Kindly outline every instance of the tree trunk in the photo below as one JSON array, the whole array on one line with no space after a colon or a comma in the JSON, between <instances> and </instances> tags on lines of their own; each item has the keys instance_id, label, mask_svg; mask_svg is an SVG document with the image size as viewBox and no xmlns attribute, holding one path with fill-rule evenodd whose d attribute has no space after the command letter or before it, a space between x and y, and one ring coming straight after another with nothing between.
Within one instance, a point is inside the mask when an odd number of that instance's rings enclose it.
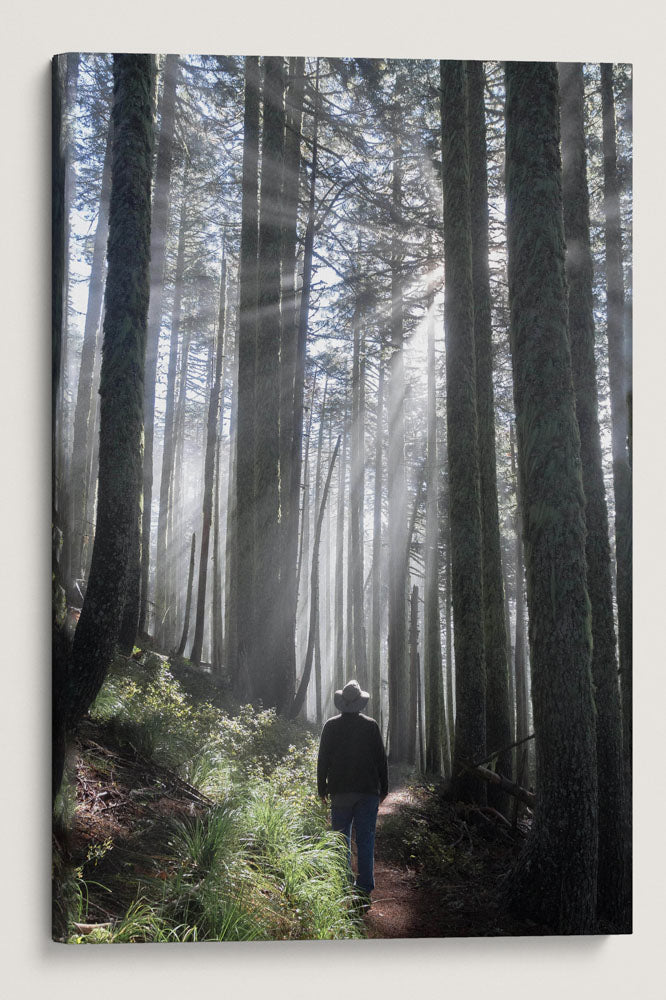
<instances>
[{"instance_id":1,"label":"tree trunk","mask_svg":"<svg viewBox=\"0 0 666 1000\"><path fill-rule=\"evenodd\" d=\"M148 606L152 504L154 419L156 381L166 256L166 249L174 139L176 92L179 60L177 55L167 55L165 65L164 82L161 106L159 142L155 167L155 178L152 211L150 259L150 296L146 350L144 414L143 497L141 559L141 602L139 614L139 633L146 633L149 628Z\"/></svg>"},{"instance_id":2,"label":"tree trunk","mask_svg":"<svg viewBox=\"0 0 666 1000\"><path fill-rule=\"evenodd\" d=\"M75 201L76 183L74 135L73 121L77 97L80 53L68 53L66 57L66 70L64 84L64 101L61 113L62 138L64 157L63 222L63 236L64 250L62 283L63 305L60 374L56 399L57 452L55 469L59 485L58 508L63 517L69 513L68 491L71 480L71 471L69 462L70 434L71 417L68 397L70 336L69 329L70 246L71 234L71 210ZM64 577L71 586L71 568L66 564ZM62 523L65 530L70 533L71 525ZM63 553L66 562L69 558L69 551Z\"/></svg>"},{"instance_id":3,"label":"tree trunk","mask_svg":"<svg viewBox=\"0 0 666 1000\"><path fill-rule=\"evenodd\" d=\"M438 500L439 470L437 452L436 375L435 341L434 287L429 290L428 302L427 393L427 485L425 551L424 663L425 681L425 767L427 772L436 775L442 774L444 723L444 701L439 600L439 548L438 544L439 524Z\"/></svg>"},{"instance_id":4,"label":"tree trunk","mask_svg":"<svg viewBox=\"0 0 666 1000\"><path fill-rule=\"evenodd\" d=\"M488 203L486 129L484 96L485 80L484 63L477 61L467 62L469 152L470 162L470 201L476 376L482 539L484 638L486 678L486 742L489 749L500 749L511 742L507 648L498 507L495 441L495 415L493 381L493 353L488 251ZM487 790L489 804L503 814L508 815L510 802L499 786L490 786ZM509 781L512 776L512 754L508 751L497 758L497 768Z\"/></svg>"},{"instance_id":5,"label":"tree trunk","mask_svg":"<svg viewBox=\"0 0 666 1000\"><path fill-rule=\"evenodd\" d=\"M178 394L175 417L175 443L173 476L170 492L173 499L169 507L171 523L168 536L181 540L185 538L185 516L183 462L184 450L185 420L189 371L189 357L191 341L191 331L188 325L184 332L181 355ZM169 577L173 591L170 600L174 605L177 613L174 617L180 620L183 612L183 602L180 585L176 590L174 577L178 574L184 560L187 566L187 553L184 549L176 554L167 552L169 559Z\"/></svg>"},{"instance_id":6,"label":"tree trunk","mask_svg":"<svg viewBox=\"0 0 666 1000\"><path fill-rule=\"evenodd\" d=\"M238 342L236 337L234 344L231 371L232 382L229 433L229 456L227 502L225 564L224 663L234 691L239 695L245 682L239 675L238 644L237 584L239 576L238 565L238 548L236 534L238 523L236 507L237 429L237 402L238 366L236 346Z\"/></svg>"},{"instance_id":7,"label":"tree trunk","mask_svg":"<svg viewBox=\"0 0 666 1000\"><path fill-rule=\"evenodd\" d=\"M281 300L282 306L280 340L280 502L283 539L282 545L287 547L290 518L291 490L291 462L294 432L295 404L294 391L298 345L297 301L296 282L298 209L301 163L301 133L305 78L303 57L289 59L289 85L286 98L286 124L282 186L282 244ZM292 659L295 651L292 633L291 637Z\"/></svg>"},{"instance_id":8,"label":"tree trunk","mask_svg":"<svg viewBox=\"0 0 666 1000\"><path fill-rule=\"evenodd\" d=\"M526 622L524 564L522 537L523 533L520 485L517 474L515 459L514 429L512 422L510 430L511 467L516 486L516 503L514 519L515 545L515 639L514 662L516 693L517 738L522 741L530 731L529 718L529 701L526 647ZM526 747L527 761L529 771L529 753Z\"/></svg>"},{"instance_id":9,"label":"tree trunk","mask_svg":"<svg viewBox=\"0 0 666 1000\"><path fill-rule=\"evenodd\" d=\"M564 229L567 246L566 270L569 293L568 306L568 323L585 501L587 585L592 615L592 673L596 709L599 822L599 860L597 914L620 926L625 920L624 836L625 828L622 759L622 718L617 673L611 571L611 559L598 413L593 302L593 264L590 244L584 120L584 85L582 64L568 63L559 67L561 103Z\"/></svg>"},{"instance_id":10,"label":"tree trunk","mask_svg":"<svg viewBox=\"0 0 666 1000\"><path fill-rule=\"evenodd\" d=\"M168 532L169 516L169 505L173 503L173 472L175 448L175 393L178 364L178 350L181 320L181 306L183 290L186 228L187 224L187 170L183 177L183 186L175 276L173 309L171 320L170 345L165 412L164 440L160 484L156 559L155 564L155 601L156 623L155 632L160 648L166 648L173 611L169 599L169 572L168 568L169 550L173 540Z\"/></svg>"},{"instance_id":11,"label":"tree trunk","mask_svg":"<svg viewBox=\"0 0 666 1000\"><path fill-rule=\"evenodd\" d=\"M351 469L350 492L350 526L352 599L350 621L353 631L353 674L363 689L368 684L367 667L366 636L364 609L364 543L363 520L364 488L364 415L362 381L364 363L361 358L361 340L360 329L361 319L358 301L355 305L353 321L352 393Z\"/></svg>"},{"instance_id":12,"label":"tree trunk","mask_svg":"<svg viewBox=\"0 0 666 1000\"><path fill-rule=\"evenodd\" d=\"M101 344L102 340L102 333L100 329L98 336L99 346L95 351L96 357L93 374L92 397L93 401L87 446L86 467L86 504L83 531L82 569L85 580L89 577L90 562L94 537L94 527L96 511L99 447L99 430L100 408L99 388L102 356Z\"/></svg>"},{"instance_id":13,"label":"tree trunk","mask_svg":"<svg viewBox=\"0 0 666 1000\"><path fill-rule=\"evenodd\" d=\"M235 655L236 671L243 697L253 697L250 668L254 658L255 620L256 615L254 586L255 570L255 455L257 300L259 105L259 59L248 55L245 59L245 96L242 187L242 211L239 280L240 284L239 329L237 347L238 360L235 499L236 528L233 534L236 545L235 561L237 573L234 591L236 622L237 646Z\"/></svg>"},{"instance_id":14,"label":"tree trunk","mask_svg":"<svg viewBox=\"0 0 666 1000\"><path fill-rule=\"evenodd\" d=\"M388 669L389 701L390 758L395 762L406 760L408 755L407 740L408 699L405 695L409 680L407 655L406 610L407 567L405 562L407 519L405 471L405 454L404 399L405 389L403 343L402 260L399 236L397 231L400 219L402 195L402 177L401 154L398 130L398 107L393 110L393 147L392 192L393 232L390 267L391 279L391 342L392 352L389 363L388 425L389 429L387 463L388 494L389 576Z\"/></svg>"},{"instance_id":15,"label":"tree trunk","mask_svg":"<svg viewBox=\"0 0 666 1000\"><path fill-rule=\"evenodd\" d=\"M627 367L627 349L623 324L625 311L622 257L621 222L616 147L612 64L602 63L601 68L601 85L603 128L605 239L606 251L607 331L608 342L613 471L615 506L616 589L617 595L620 678L623 719L623 744L627 793L631 796L632 771L632 476L627 450L629 433L627 395L630 390Z\"/></svg>"},{"instance_id":16,"label":"tree trunk","mask_svg":"<svg viewBox=\"0 0 666 1000\"><path fill-rule=\"evenodd\" d=\"M65 268L65 162L63 137L64 79L64 56L56 56L52 58L51 101L51 182L52 188L51 211L52 265L51 307L52 317L51 424L51 527L52 597L52 800L54 801L62 780L66 752L64 723L66 686L69 654L69 646L63 629L66 612L65 575L63 571L64 511L59 504L63 492L61 454L58 444L58 410L57 403L61 387Z\"/></svg>"},{"instance_id":17,"label":"tree trunk","mask_svg":"<svg viewBox=\"0 0 666 1000\"><path fill-rule=\"evenodd\" d=\"M282 707L284 702L284 666L275 656L275 650L280 648L281 633L280 624L279 496L279 357L281 316L280 295L281 212L280 207L280 188L284 150L284 69L282 57L264 58L262 160L260 194L258 265L258 315L256 361L255 474L256 501L255 514L256 562L255 592L256 608L254 655L251 669L254 697L266 707Z\"/></svg>"},{"instance_id":18,"label":"tree trunk","mask_svg":"<svg viewBox=\"0 0 666 1000\"><path fill-rule=\"evenodd\" d=\"M451 608L452 604L450 522L449 509L449 492L448 484L443 488L442 515L440 535L445 537L444 597L442 603L444 610L445 642L445 689L448 751L451 768L448 776L451 777L454 752L455 720L455 705L453 667L453 642L451 614ZM447 467L447 459L445 454L442 463L443 467Z\"/></svg>"},{"instance_id":19,"label":"tree trunk","mask_svg":"<svg viewBox=\"0 0 666 1000\"><path fill-rule=\"evenodd\" d=\"M310 485L309 459L312 425L314 410L314 401L317 381L316 372L313 377L307 429L305 437L305 451L302 466L302 495L300 520L301 528L299 541L296 580L297 588L296 592L299 600L302 594L301 587L301 580L304 555L306 566L309 560L309 554L310 500L309 493Z\"/></svg>"},{"instance_id":20,"label":"tree trunk","mask_svg":"<svg viewBox=\"0 0 666 1000\"><path fill-rule=\"evenodd\" d=\"M93 378L99 329L102 319L111 178L112 129L109 125L104 162L97 224L94 241L76 401L73 442L69 476L70 480L71 505L68 566L70 581L74 582L82 576L84 539L85 531L88 439L92 432L91 417Z\"/></svg>"},{"instance_id":21,"label":"tree trunk","mask_svg":"<svg viewBox=\"0 0 666 1000\"><path fill-rule=\"evenodd\" d=\"M185 609L183 628L179 645L176 651L176 656L180 657L184 656L188 636L191 610L191 606L195 560L196 536L194 532L192 535L190 559L188 576L186 602Z\"/></svg>"},{"instance_id":22,"label":"tree trunk","mask_svg":"<svg viewBox=\"0 0 666 1000\"><path fill-rule=\"evenodd\" d=\"M221 675L223 664L223 594L222 585L220 527L222 518L220 507L221 471L221 427L218 428L215 456L214 489L213 527L213 582L212 605L212 639L211 668L213 673Z\"/></svg>"},{"instance_id":23,"label":"tree trunk","mask_svg":"<svg viewBox=\"0 0 666 1000\"><path fill-rule=\"evenodd\" d=\"M384 363L382 351L380 344L378 367L374 477L373 528L372 596L371 689L372 701L378 720L381 712L381 612L382 604L381 581L382 541L382 511L383 465L382 447L383 429Z\"/></svg>"},{"instance_id":24,"label":"tree trunk","mask_svg":"<svg viewBox=\"0 0 666 1000\"><path fill-rule=\"evenodd\" d=\"M344 606L343 591L344 569L344 534L345 488L347 457L347 410L343 419L343 448L341 462L339 466L337 504L335 588L334 614L335 624L334 686L339 690L344 686L344 656L343 652L344 630Z\"/></svg>"},{"instance_id":25,"label":"tree trunk","mask_svg":"<svg viewBox=\"0 0 666 1000\"><path fill-rule=\"evenodd\" d=\"M206 439L200 559L194 639L190 658L194 664L200 665L202 655L210 538L212 518L215 457L219 429L222 367L225 347L226 299L226 260L223 256L221 267L220 299L217 334L215 346L215 367L209 402Z\"/></svg>"},{"instance_id":26,"label":"tree trunk","mask_svg":"<svg viewBox=\"0 0 666 1000\"><path fill-rule=\"evenodd\" d=\"M315 647L314 654L315 676L315 690L316 720L319 727L322 722L322 681L320 619L318 608L315 625ZM315 479L315 492L314 507L315 511L319 510L321 487L321 468L324 424L328 389L328 379L325 379L319 423ZM316 589L319 593L319 582Z\"/></svg>"},{"instance_id":27,"label":"tree trunk","mask_svg":"<svg viewBox=\"0 0 666 1000\"><path fill-rule=\"evenodd\" d=\"M288 465L290 478L284 561L284 609L283 614L285 662L285 690L293 696L296 680L296 627L300 578L299 527L299 513L301 506L301 484L303 469L304 383L313 259L315 216L315 193L317 174L318 136L318 108L316 98L318 93L319 65L317 61L313 131L312 161L310 178L308 216L304 241L303 271L298 318L294 366L292 434L290 459ZM288 322L292 307L288 295L283 325ZM301 519L301 543L305 526ZM287 141L287 152L293 139L293 134L291 141ZM287 364L291 355L287 352Z\"/></svg>"},{"instance_id":28,"label":"tree trunk","mask_svg":"<svg viewBox=\"0 0 666 1000\"><path fill-rule=\"evenodd\" d=\"M482 575L482 543L474 339L474 315L468 157L465 103L465 65L459 61L441 61L445 266L445 311L450 533L452 561L452 588L456 679L456 720L453 771L453 794L460 800L485 804L486 786L460 767L460 758L475 759L484 754L486 743L485 705L486 701L483 632Z\"/></svg>"},{"instance_id":29,"label":"tree trunk","mask_svg":"<svg viewBox=\"0 0 666 1000\"><path fill-rule=\"evenodd\" d=\"M152 92L153 58L140 55L116 55L114 59L113 152L104 343L100 390L101 404L97 520L89 583L74 639L66 700L66 724L74 726L91 705L101 687L113 655L120 628L125 601L132 535L140 519L142 408L145 340L149 291L150 199L153 128L151 98Z\"/></svg>"},{"instance_id":30,"label":"tree trunk","mask_svg":"<svg viewBox=\"0 0 666 1000\"><path fill-rule=\"evenodd\" d=\"M410 621L409 640L410 662L410 692L408 742L408 762L413 766L416 759L417 725L419 692L419 658L418 645L419 639L418 616L418 601L419 595L418 586L414 585L411 592L410 603Z\"/></svg>"},{"instance_id":31,"label":"tree trunk","mask_svg":"<svg viewBox=\"0 0 666 1000\"><path fill-rule=\"evenodd\" d=\"M590 615L586 581L584 503L581 476L580 451L567 329L567 302L564 260L557 67L551 63L506 63L506 175L510 327L528 596L538 800L531 834L508 891L512 909L561 933L589 933L595 926L597 858L597 790L594 705L592 693Z\"/></svg>"},{"instance_id":32,"label":"tree trunk","mask_svg":"<svg viewBox=\"0 0 666 1000\"><path fill-rule=\"evenodd\" d=\"M297 717L303 706L311 674L315 639L315 633L318 613L319 557L319 544L324 512L334 467L340 444L341 437L339 435L330 461L328 473L318 513L313 544L313 553L311 579L310 622L307 649L303 674L294 699L289 711L289 716L292 720Z\"/></svg>"}]
</instances>

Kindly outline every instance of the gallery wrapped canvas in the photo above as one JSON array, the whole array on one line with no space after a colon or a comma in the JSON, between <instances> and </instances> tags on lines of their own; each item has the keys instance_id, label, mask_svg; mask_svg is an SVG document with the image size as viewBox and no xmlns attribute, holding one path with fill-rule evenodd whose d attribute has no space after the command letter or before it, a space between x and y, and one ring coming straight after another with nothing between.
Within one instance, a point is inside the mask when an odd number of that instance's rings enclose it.
<instances>
[{"instance_id":1,"label":"gallery wrapped canvas","mask_svg":"<svg viewBox=\"0 0 666 1000\"><path fill-rule=\"evenodd\" d=\"M632 74L630 65L407 59L71 53L53 59L53 768L53 937L62 943L171 942L627 933L631 931L632 670L631 533Z\"/></svg>"}]
</instances>

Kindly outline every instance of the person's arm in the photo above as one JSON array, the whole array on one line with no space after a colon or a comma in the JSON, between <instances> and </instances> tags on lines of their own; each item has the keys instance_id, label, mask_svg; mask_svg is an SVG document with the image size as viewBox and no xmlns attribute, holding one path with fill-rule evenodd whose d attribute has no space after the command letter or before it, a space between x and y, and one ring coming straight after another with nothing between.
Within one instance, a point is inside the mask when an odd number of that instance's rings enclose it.
<instances>
[{"instance_id":1,"label":"person's arm","mask_svg":"<svg viewBox=\"0 0 666 1000\"><path fill-rule=\"evenodd\" d=\"M384 745L379 727L376 723L375 732L377 763L380 785L380 800L383 800L388 795L388 763Z\"/></svg>"},{"instance_id":2,"label":"person's arm","mask_svg":"<svg viewBox=\"0 0 666 1000\"><path fill-rule=\"evenodd\" d=\"M319 797L324 801L327 794L327 779L330 755L330 744L329 735L326 724L321 734L317 765L317 792Z\"/></svg>"}]
</instances>

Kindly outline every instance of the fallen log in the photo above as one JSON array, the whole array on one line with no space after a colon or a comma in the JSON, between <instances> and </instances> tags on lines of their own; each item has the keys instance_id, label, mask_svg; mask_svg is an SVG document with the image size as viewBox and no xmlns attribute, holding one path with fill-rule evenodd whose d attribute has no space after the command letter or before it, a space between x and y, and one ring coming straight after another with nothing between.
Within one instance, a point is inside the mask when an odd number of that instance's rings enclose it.
<instances>
[{"instance_id":1,"label":"fallen log","mask_svg":"<svg viewBox=\"0 0 666 1000\"><path fill-rule=\"evenodd\" d=\"M462 766L471 771L484 780L490 783L498 785L502 790L508 794L513 796L527 805L533 808L536 802L536 798L535 794L515 783L510 781L500 774L482 766L462 760L461 761Z\"/></svg>"}]
</instances>

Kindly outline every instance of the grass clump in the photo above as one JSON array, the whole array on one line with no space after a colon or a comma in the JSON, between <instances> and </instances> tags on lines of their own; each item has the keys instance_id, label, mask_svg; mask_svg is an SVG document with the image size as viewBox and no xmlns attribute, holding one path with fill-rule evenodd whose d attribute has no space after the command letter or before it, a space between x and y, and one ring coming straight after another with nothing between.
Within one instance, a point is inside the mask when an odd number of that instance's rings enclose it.
<instances>
[{"instance_id":1,"label":"grass clump","mask_svg":"<svg viewBox=\"0 0 666 1000\"><path fill-rule=\"evenodd\" d=\"M363 926L354 907L342 837L327 830L327 813L315 795L317 742L308 727L279 718L274 711L258 711L245 705L233 716L207 701L196 702L187 695L165 661L153 658L147 671L136 660L119 662L109 676L91 712L93 733L80 749L77 788L79 804L73 818L74 831L100 815L100 800L116 824L111 836L96 828L86 841L86 851L65 864L56 852L54 879L61 931L57 936L72 943L349 938L362 936ZM177 776L190 797L180 801L172 786ZM82 814L87 794L93 803L90 817ZM62 801L71 801L71 786Z\"/></svg>"}]
</instances>

